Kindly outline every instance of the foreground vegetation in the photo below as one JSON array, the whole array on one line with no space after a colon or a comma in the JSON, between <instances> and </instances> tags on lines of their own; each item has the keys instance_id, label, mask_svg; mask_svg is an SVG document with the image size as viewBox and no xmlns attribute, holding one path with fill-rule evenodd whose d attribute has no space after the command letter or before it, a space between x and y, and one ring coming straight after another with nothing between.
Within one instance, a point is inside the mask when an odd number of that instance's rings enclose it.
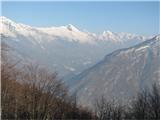
<instances>
[{"instance_id":1,"label":"foreground vegetation","mask_svg":"<svg viewBox=\"0 0 160 120\"><path fill-rule=\"evenodd\" d=\"M92 118L92 114L86 109L77 106L76 97L77 96L71 96L68 94L68 90L67 88L62 81L57 78L57 74L56 73L52 73L46 69L38 65L29 64L25 65L18 66L19 62L14 64L12 59L7 55L9 54L8 50L10 49L7 45L3 43L2 46L2 52L1 75L1 97L2 119L38 119L38 120L42 119L46 120L47 119L77 119L77 118L81 119L85 118L86 119L90 119Z\"/></svg>"},{"instance_id":2,"label":"foreground vegetation","mask_svg":"<svg viewBox=\"0 0 160 120\"><path fill-rule=\"evenodd\" d=\"M149 119L147 120L154 119L160 119L160 86L155 84L154 83L151 90L147 89L140 91L137 95L134 100L131 101L128 105L124 106L119 104L114 101L109 101L103 96L96 101L94 108L96 108L92 111L86 108L77 105L77 99L76 95L70 95L67 87L62 81L57 78L57 74L53 73L42 67L38 65L29 64L25 65L20 65L19 67L19 62L13 62L9 55L9 49L10 49L7 45L3 43L1 49L2 56L1 59L2 60L1 65L1 115L2 119L32 119L43 120L50 119L48 120L59 119L77 119L82 120L80 119L107 120L112 120L135 119Z\"/></svg>"}]
</instances>

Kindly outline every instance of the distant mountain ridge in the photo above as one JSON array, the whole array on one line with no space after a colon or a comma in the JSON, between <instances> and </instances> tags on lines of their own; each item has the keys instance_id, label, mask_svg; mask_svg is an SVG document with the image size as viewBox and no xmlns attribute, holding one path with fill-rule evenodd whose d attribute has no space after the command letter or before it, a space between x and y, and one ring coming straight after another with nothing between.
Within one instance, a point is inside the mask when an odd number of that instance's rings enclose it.
<instances>
[{"instance_id":1,"label":"distant mountain ridge","mask_svg":"<svg viewBox=\"0 0 160 120\"><path fill-rule=\"evenodd\" d=\"M129 40L136 39L145 40L146 38L146 37L128 33L116 33L109 31L104 31L102 34L98 35L94 33L80 31L80 30L71 24L66 25L68 26L52 27L43 27L45 28L37 27L31 27L31 26L20 23L17 23L3 16L0 17L1 23L1 28L0 33L7 34L12 36L12 35L16 35L16 32L18 32L23 35L27 36L31 35L35 35L32 33L36 33L36 31L41 33L51 35L57 37L64 37L69 38L66 40L78 40L78 41L83 43L84 42L90 42L86 40L90 40L92 37L92 42L95 40L111 40L117 42L124 42L121 40ZM30 33L29 31L30 29ZM12 34L11 33L12 31Z\"/></svg>"}]
</instances>

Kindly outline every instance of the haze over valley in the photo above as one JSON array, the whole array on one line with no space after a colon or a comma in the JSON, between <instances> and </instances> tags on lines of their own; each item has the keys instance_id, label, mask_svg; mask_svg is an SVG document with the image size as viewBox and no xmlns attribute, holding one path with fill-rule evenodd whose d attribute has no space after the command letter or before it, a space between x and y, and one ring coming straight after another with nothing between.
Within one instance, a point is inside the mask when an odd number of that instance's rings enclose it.
<instances>
[{"instance_id":1,"label":"haze over valley","mask_svg":"<svg viewBox=\"0 0 160 120\"><path fill-rule=\"evenodd\" d=\"M58 2L46 1L40 2L36 1L16 2L2 1L2 7L3 11L0 17L1 56L1 118L3 119L52 120L80 120L84 119L89 120L129 120L127 119L142 120L151 119L160 120L160 44L159 21L159 2L154 1L152 2L129 2L125 1L121 2L101 2L78 2L64 1Z\"/></svg>"}]
</instances>

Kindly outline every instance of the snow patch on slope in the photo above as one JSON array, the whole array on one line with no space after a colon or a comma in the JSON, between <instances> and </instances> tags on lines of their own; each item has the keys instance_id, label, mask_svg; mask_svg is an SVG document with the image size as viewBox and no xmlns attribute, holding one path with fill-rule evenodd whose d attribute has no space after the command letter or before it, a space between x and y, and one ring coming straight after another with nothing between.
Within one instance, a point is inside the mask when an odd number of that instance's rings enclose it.
<instances>
[{"instance_id":1,"label":"snow patch on slope","mask_svg":"<svg viewBox=\"0 0 160 120\"><path fill-rule=\"evenodd\" d=\"M148 48L149 48L148 44L147 46L143 46L135 50L138 51L142 50Z\"/></svg>"}]
</instances>

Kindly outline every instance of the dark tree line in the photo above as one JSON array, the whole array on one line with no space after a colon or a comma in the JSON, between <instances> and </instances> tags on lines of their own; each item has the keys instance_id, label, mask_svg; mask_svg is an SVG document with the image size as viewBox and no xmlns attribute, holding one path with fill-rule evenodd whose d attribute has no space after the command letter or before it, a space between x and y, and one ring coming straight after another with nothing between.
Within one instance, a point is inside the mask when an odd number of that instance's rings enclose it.
<instances>
[{"instance_id":1,"label":"dark tree line","mask_svg":"<svg viewBox=\"0 0 160 120\"><path fill-rule=\"evenodd\" d=\"M1 118L4 119L31 119L44 120L49 119L47 120L62 119L75 119L79 120L83 119L88 120L86 119L99 120L123 120L127 119L140 120L152 119L156 120L160 119L160 85L153 84L152 89L145 89L139 92L132 101L128 105L124 106L115 101L116 100L109 101L103 96L97 100L94 106L95 110L90 110L87 108L82 107L77 105L77 95L69 95L68 89L66 85L62 81L57 78L57 74L53 73L42 67L38 65L29 64L25 65L18 66L19 62L14 62L10 57L9 53L10 47L3 43L2 42L1 49Z\"/></svg>"},{"instance_id":2,"label":"dark tree line","mask_svg":"<svg viewBox=\"0 0 160 120\"><path fill-rule=\"evenodd\" d=\"M160 120L160 85L158 84L153 84L151 90L147 89L147 88L143 90L138 93L134 100L130 101L132 102L126 106L123 106L117 103L113 100L114 101L107 101L107 99L103 97L96 102L95 107L95 113L97 117L98 120L123 120L127 119L140 120Z\"/></svg>"},{"instance_id":3,"label":"dark tree line","mask_svg":"<svg viewBox=\"0 0 160 120\"><path fill-rule=\"evenodd\" d=\"M123 117L124 110L123 106L122 106L114 101L115 100L109 101L107 101L107 100L103 95L100 99L96 100L95 107L95 113L97 117L98 120L121 120Z\"/></svg>"},{"instance_id":4,"label":"dark tree line","mask_svg":"<svg viewBox=\"0 0 160 120\"><path fill-rule=\"evenodd\" d=\"M130 114L131 118L142 119L152 119L156 120L160 119L160 85L156 84L153 84L152 89L150 91L146 89L141 91L137 96L135 100L131 102L133 103L131 105L132 107L130 108L131 110Z\"/></svg>"}]
</instances>

